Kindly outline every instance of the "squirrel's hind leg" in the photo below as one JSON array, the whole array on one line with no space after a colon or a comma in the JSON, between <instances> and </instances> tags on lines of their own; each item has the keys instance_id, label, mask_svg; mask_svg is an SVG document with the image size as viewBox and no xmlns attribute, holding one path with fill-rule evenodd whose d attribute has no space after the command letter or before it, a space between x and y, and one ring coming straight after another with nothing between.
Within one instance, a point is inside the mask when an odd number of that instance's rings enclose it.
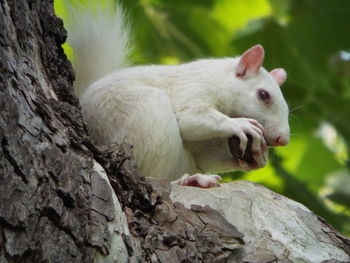
<instances>
[{"instance_id":1,"label":"squirrel's hind leg","mask_svg":"<svg viewBox=\"0 0 350 263\"><path fill-rule=\"evenodd\" d=\"M116 119L110 123L114 126L113 132L115 137L111 140L117 142L125 142L133 145L136 163L141 174L145 176L165 178L172 180L177 178L186 172L192 172L191 165L192 167L194 162L188 151L184 147L177 121L170 99L166 92L161 89L149 86L140 86L136 87L129 87L125 89L119 89L117 94L109 94L109 99L115 95L114 110L112 114L116 115Z\"/></svg>"},{"instance_id":2,"label":"squirrel's hind leg","mask_svg":"<svg viewBox=\"0 0 350 263\"><path fill-rule=\"evenodd\" d=\"M175 181L172 182L172 184L178 184L184 186L189 186L205 188L209 188L217 186L220 186L218 182L218 181L223 179L218 175L216 175L202 174L198 173L193 175L185 174L179 179Z\"/></svg>"}]
</instances>

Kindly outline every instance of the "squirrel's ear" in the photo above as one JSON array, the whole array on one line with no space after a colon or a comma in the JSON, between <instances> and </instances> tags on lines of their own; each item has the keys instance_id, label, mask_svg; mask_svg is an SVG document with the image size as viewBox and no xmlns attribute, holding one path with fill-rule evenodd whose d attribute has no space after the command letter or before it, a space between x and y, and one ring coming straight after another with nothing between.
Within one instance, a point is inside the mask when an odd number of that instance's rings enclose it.
<instances>
[{"instance_id":1,"label":"squirrel's ear","mask_svg":"<svg viewBox=\"0 0 350 263\"><path fill-rule=\"evenodd\" d=\"M272 70L270 73L272 77L277 83L278 85L282 85L285 81L287 77L287 75L286 71L282 68L279 68Z\"/></svg>"},{"instance_id":2,"label":"squirrel's ear","mask_svg":"<svg viewBox=\"0 0 350 263\"><path fill-rule=\"evenodd\" d=\"M244 53L240 58L236 71L236 76L242 78L243 78L248 75L257 74L260 69L262 65L264 58L264 50L262 46L260 45L256 45L251 48L244 52Z\"/></svg>"}]
</instances>

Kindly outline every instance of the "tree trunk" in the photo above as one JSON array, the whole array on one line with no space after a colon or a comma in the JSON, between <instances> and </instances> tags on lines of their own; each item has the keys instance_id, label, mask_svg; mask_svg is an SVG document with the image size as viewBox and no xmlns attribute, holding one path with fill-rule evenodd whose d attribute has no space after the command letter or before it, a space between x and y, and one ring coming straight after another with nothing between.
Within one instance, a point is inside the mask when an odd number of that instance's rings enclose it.
<instances>
[{"instance_id":1,"label":"tree trunk","mask_svg":"<svg viewBox=\"0 0 350 263\"><path fill-rule=\"evenodd\" d=\"M109 218L92 209L97 197L91 188L98 182L93 180L92 170L93 164L91 147L80 112L77 99L73 94L72 86L73 74L72 69L60 46L65 41L66 35L62 23L54 14L52 1L0 0L0 107L1 111L0 122L0 139L1 143L0 154L0 262L89 262L93 257L93 248L103 249L109 237L105 234ZM99 229L99 239L92 239L93 235ZM110 200L104 200L106 207L111 206Z\"/></svg>"},{"instance_id":2,"label":"tree trunk","mask_svg":"<svg viewBox=\"0 0 350 263\"><path fill-rule=\"evenodd\" d=\"M62 21L54 15L53 1L29 0L0 0L0 9L0 150L0 262L182 262L241 262L244 245L244 235L218 212L208 207L194 206L187 208L179 203L173 203L169 197L170 189L168 182L157 180L146 181L139 176L132 160L132 148L125 145L114 145L109 148L99 148L91 143L81 115L79 103L72 90L73 71L61 47L66 37ZM335 241L349 249L345 241L339 238Z\"/></svg>"}]
</instances>

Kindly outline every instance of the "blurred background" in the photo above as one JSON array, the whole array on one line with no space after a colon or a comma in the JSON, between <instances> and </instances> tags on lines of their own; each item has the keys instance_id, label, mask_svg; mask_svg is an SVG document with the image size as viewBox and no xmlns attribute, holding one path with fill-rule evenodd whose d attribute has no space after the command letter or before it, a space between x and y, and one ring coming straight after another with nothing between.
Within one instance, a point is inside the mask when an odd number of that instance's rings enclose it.
<instances>
[{"instance_id":1,"label":"blurred background","mask_svg":"<svg viewBox=\"0 0 350 263\"><path fill-rule=\"evenodd\" d=\"M280 147L270 152L270 161L266 168L247 173L239 172L225 174L225 181L240 179L258 182L279 193L304 204L318 215L325 219L343 234L350 237L350 164L349 160L350 140L350 0L173 0L119 0L126 10L131 23L135 49L132 58L133 64L176 64L204 57L215 57L236 56L257 43L264 45L266 55L264 67L269 70L279 67L285 68L289 76L282 90L290 107L291 143L286 147ZM57 14L64 17L64 6L60 0L55 0L55 6Z\"/></svg>"}]
</instances>

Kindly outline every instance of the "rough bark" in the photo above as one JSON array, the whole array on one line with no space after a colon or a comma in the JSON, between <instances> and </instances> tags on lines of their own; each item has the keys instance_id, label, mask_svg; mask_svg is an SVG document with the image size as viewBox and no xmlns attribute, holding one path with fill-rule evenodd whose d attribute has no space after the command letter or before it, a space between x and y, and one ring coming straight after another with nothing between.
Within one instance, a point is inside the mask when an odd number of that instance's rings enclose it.
<instances>
[{"instance_id":1,"label":"rough bark","mask_svg":"<svg viewBox=\"0 0 350 263\"><path fill-rule=\"evenodd\" d=\"M14 0L0 2L0 139L1 143L0 154L0 262L24 261L29 262L87 262L93 260L94 248L102 250L106 249L109 238L105 231L112 215L93 210L94 204L100 200L95 185L100 185L99 178L94 177L93 170L92 152L87 149L91 146L85 130L77 100L73 93L71 85L73 78L72 69L60 46L65 40L66 35L61 21L54 16L52 1L34 1ZM107 208L112 205L110 200L101 200ZM93 238L97 230L99 238Z\"/></svg>"},{"instance_id":2,"label":"rough bark","mask_svg":"<svg viewBox=\"0 0 350 263\"><path fill-rule=\"evenodd\" d=\"M0 199L0 262L172 262L240 262L240 252L244 246L243 235L219 213L208 207L195 206L187 208L179 203L173 203L169 197L170 188L167 182L156 180L146 181L138 174L131 157L132 149L128 146L115 145L108 148L98 148L91 143L80 112L80 107L72 89L73 71L61 47L66 37L62 21L54 16L52 0L0 0Z\"/></svg>"},{"instance_id":3,"label":"rough bark","mask_svg":"<svg viewBox=\"0 0 350 263\"><path fill-rule=\"evenodd\" d=\"M187 207L194 205L208 205L216 210L232 224L236 226L244 235L245 247L241 250L242 262L346 262L350 262L350 240L342 236L322 219L318 217L303 205L273 192L262 186L251 182L243 181L237 181L225 184L219 188L205 189L191 189L184 187L176 186L172 187L171 197L174 202L181 202Z\"/></svg>"}]
</instances>

